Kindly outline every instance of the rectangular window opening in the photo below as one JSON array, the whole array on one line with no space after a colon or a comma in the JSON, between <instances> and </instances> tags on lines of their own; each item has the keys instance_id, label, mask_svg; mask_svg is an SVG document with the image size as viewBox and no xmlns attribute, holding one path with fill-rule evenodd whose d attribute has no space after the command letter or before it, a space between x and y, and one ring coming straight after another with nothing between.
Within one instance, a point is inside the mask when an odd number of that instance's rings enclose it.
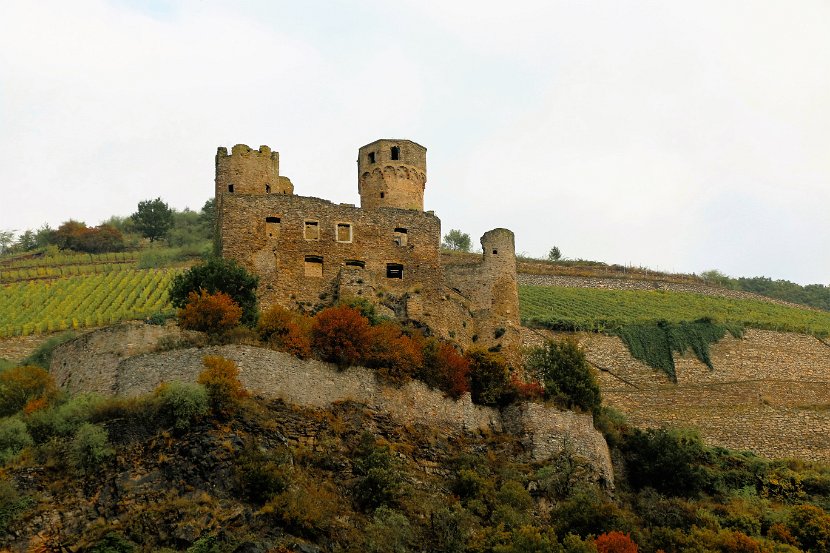
<instances>
[{"instance_id":1,"label":"rectangular window opening","mask_svg":"<svg viewBox=\"0 0 830 553\"><path fill-rule=\"evenodd\" d=\"M393 234L393 239L395 243L399 246L406 246L408 242L408 232L406 228L395 228Z\"/></svg>"},{"instance_id":2,"label":"rectangular window opening","mask_svg":"<svg viewBox=\"0 0 830 553\"><path fill-rule=\"evenodd\" d=\"M352 225L349 223L337 223L336 228L336 238L337 242L352 242Z\"/></svg>"},{"instance_id":3,"label":"rectangular window opening","mask_svg":"<svg viewBox=\"0 0 830 553\"><path fill-rule=\"evenodd\" d=\"M374 152L370 152L368 155L369 163L373 164L376 162L375 159L375 154Z\"/></svg>"},{"instance_id":4,"label":"rectangular window opening","mask_svg":"<svg viewBox=\"0 0 830 553\"><path fill-rule=\"evenodd\" d=\"M307 277L323 277L323 258L320 256L309 255L304 257L304 275Z\"/></svg>"},{"instance_id":5,"label":"rectangular window opening","mask_svg":"<svg viewBox=\"0 0 830 553\"><path fill-rule=\"evenodd\" d=\"M398 146L395 146L391 147L391 159L394 160L399 160L400 158L400 149Z\"/></svg>"},{"instance_id":6,"label":"rectangular window opening","mask_svg":"<svg viewBox=\"0 0 830 553\"><path fill-rule=\"evenodd\" d=\"M319 221L304 221L304 238L307 240L319 240L320 236Z\"/></svg>"},{"instance_id":7,"label":"rectangular window opening","mask_svg":"<svg viewBox=\"0 0 830 553\"><path fill-rule=\"evenodd\" d=\"M403 279L403 265L394 263L387 263L386 277L392 279Z\"/></svg>"},{"instance_id":8,"label":"rectangular window opening","mask_svg":"<svg viewBox=\"0 0 830 553\"><path fill-rule=\"evenodd\" d=\"M351 267L365 268L365 261L359 260L346 260L345 263L346 266Z\"/></svg>"},{"instance_id":9,"label":"rectangular window opening","mask_svg":"<svg viewBox=\"0 0 830 553\"><path fill-rule=\"evenodd\" d=\"M265 218L266 226L266 236L269 238L278 238L280 233L281 219L277 217L270 216Z\"/></svg>"},{"instance_id":10,"label":"rectangular window opening","mask_svg":"<svg viewBox=\"0 0 830 553\"><path fill-rule=\"evenodd\" d=\"M229 193L233 193L234 191L234 186L233 184L229 184L228 187L228 191Z\"/></svg>"}]
</instances>

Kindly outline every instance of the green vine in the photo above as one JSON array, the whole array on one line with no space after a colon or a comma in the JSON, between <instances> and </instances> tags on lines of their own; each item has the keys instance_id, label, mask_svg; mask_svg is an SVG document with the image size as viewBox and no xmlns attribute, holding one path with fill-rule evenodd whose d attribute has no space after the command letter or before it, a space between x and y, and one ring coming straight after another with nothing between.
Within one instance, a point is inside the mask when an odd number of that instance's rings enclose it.
<instances>
[{"instance_id":1,"label":"green vine","mask_svg":"<svg viewBox=\"0 0 830 553\"><path fill-rule=\"evenodd\" d=\"M728 331L735 338L743 337L744 325L717 323L707 317L691 322L670 323L666 321L644 324L628 324L611 331L620 337L634 357L652 367L666 373L673 382L677 381L673 353L683 354L690 348L697 358L713 371L714 369L710 355L710 345L722 339Z\"/></svg>"}]
</instances>

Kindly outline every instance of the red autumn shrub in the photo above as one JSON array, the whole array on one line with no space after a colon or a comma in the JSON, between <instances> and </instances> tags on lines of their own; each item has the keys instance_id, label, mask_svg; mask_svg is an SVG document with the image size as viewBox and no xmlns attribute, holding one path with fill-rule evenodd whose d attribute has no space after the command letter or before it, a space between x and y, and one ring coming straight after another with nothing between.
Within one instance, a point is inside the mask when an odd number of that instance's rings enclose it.
<instances>
[{"instance_id":1,"label":"red autumn shrub","mask_svg":"<svg viewBox=\"0 0 830 553\"><path fill-rule=\"evenodd\" d=\"M176 313L180 326L186 329L206 332L212 334L218 334L239 325L243 310L230 296L222 292L211 294L203 289L198 293L194 291L189 293L187 303Z\"/></svg>"},{"instance_id":2,"label":"red autumn shrub","mask_svg":"<svg viewBox=\"0 0 830 553\"><path fill-rule=\"evenodd\" d=\"M630 539L630 535L615 531L600 535L595 539L595 543L598 553L637 553L638 549L637 544Z\"/></svg>"},{"instance_id":3,"label":"red autumn shrub","mask_svg":"<svg viewBox=\"0 0 830 553\"><path fill-rule=\"evenodd\" d=\"M312 322L310 318L281 307L275 306L262 313L257 327L257 331L261 339L267 341L271 347L279 351L283 351L301 358L307 358L311 356L311 326Z\"/></svg>"},{"instance_id":4,"label":"red autumn shrub","mask_svg":"<svg viewBox=\"0 0 830 553\"><path fill-rule=\"evenodd\" d=\"M470 367L469 360L458 352L452 344L441 342L433 338L426 342L423 349L423 361L417 377L429 385L440 389L455 399L470 391Z\"/></svg>"},{"instance_id":5,"label":"red autumn shrub","mask_svg":"<svg viewBox=\"0 0 830 553\"><path fill-rule=\"evenodd\" d=\"M366 366L377 369L381 378L391 383L400 385L411 379L416 370L424 362L418 332L412 337L405 334L399 324L391 321L386 321L370 328L368 348L363 355Z\"/></svg>"},{"instance_id":6,"label":"red autumn shrub","mask_svg":"<svg viewBox=\"0 0 830 553\"><path fill-rule=\"evenodd\" d=\"M541 399L544 395L544 389L539 381L533 380L526 382L522 380L514 374L511 377L511 384L515 390L519 399L525 401L533 401Z\"/></svg>"},{"instance_id":7,"label":"red autumn shrub","mask_svg":"<svg viewBox=\"0 0 830 553\"><path fill-rule=\"evenodd\" d=\"M370 343L370 327L368 319L360 314L359 310L346 306L338 306L325 309L316 315L312 327L312 349L323 360L336 363L341 367L360 363Z\"/></svg>"},{"instance_id":8,"label":"red autumn shrub","mask_svg":"<svg viewBox=\"0 0 830 553\"><path fill-rule=\"evenodd\" d=\"M7 416L21 410L33 411L45 405L57 395L57 389L53 378L46 370L35 366L19 366L0 372L0 417Z\"/></svg>"}]
</instances>

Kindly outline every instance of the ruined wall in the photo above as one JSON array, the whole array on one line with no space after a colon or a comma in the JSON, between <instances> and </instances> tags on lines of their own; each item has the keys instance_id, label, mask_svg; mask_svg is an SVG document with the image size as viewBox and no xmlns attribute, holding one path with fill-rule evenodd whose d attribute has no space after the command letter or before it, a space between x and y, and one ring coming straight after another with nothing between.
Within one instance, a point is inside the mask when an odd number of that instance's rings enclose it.
<instances>
[{"instance_id":1,"label":"ruined wall","mask_svg":"<svg viewBox=\"0 0 830 553\"><path fill-rule=\"evenodd\" d=\"M222 255L235 260L261 277L259 292L264 306L277 304L292 308L330 303L336 294L341 269L348 266L351 273L364 273L366 278L352 277L350 290L357 295L365 293L360 284L366 284L366 290L377 294L382 289L396 295L425 293L440 288L443 278L438 250L440 237L440 222L434 215L409 210L387 209L368 211L349 205L338 204L315 198L291 195L273 195L251 196L226 195L222 207ZM400 272L389 273L391 264L400 265Z\"/></svg>"},{"instance_id":2,"label":"ruined wall","mask_svg":"<svg viewBox=\"0 0 830 553\"><path fill-rule=\"evenodd\" d=\"M289 179L279 176L279 153L271 150L268 146L260 146L260 150L255 150L243 144L238 144L233 147L230 156L224 147L218 148L215 160L216 175L215 180L215 191L217 199L224 194L233 193L238 194L293 194L293 188ZM232 192L229 187L233 186Z\"/></svg>"},{"instance_id":3,"label":"ruined wall","mask_svg":"<svg viewBox=\"0 0 830 553\"><path fill-rule=\"evenodd\" d=\"M399 389L379 384L373 371L358 367L341 370L330 364L314 360L302 360L287 354L263 348L235 345L152 352L164 335L177 336L175 329L162 327L142 329L137 324L116 326L100 331L93 331L84 337L57 347L54 352L52 370L65 389L74 392L93 392L131 396L152 392L162 381L195 381L202 370L204 355L219 355L233 360L240 366L240 379L248 390L264 397L282 399L288 403L309 407L324 407L338 401L352 400L387 413L402 424L423 424L443 429L451 435L466 431L502 432L509 431L521 436L533 457L541 462L568 447L590 460L604 482L613 487L613 473L607 446L601 434L594 429L591 416L533 404L504 411L472 404L469 394L456 401L414 380ZM93 366L88 362L92 359L98 359Z\"/></svg>"},{"instance_id":4,"label":"ruined wall","mask_svg":"<svg viewBox=\"0 0 830 553\"><path fill-rule=\"evenodd\" d=\"M696 428L708 444L750 451L770 458L793 457L830 463L830 347L811 336L750 329L742 340L728 336L710 348L715 371L710 370L690 352L683 356L675 356L678 383L673 385L663 373L634 360L620 338L598 334L576 333L590 362L603 370L597 372L605 403L624 412L630 421L639 426L665 425ZM537 344L551 332L524 329L525 344Z\"/></svg>"},{"instance_id":5,"label":"ruined wall","mask_svg":"<svg viewBox=\"0 0 830 553\"><path fill-rule=\"evenodd\" d=\"M422 211L424 207L424 193L426 178L426 148L409 140L382 139L361 147L358 156L358 189L361 199L361 207L365 209L374 209L380 207L389 207Z\"/></svg>"}]
</instances>

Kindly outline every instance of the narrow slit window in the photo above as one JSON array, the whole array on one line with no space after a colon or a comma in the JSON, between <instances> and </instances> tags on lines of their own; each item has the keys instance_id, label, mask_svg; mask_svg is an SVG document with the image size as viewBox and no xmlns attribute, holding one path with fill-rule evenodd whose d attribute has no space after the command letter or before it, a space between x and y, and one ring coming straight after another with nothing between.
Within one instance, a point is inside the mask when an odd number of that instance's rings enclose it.
<instances>
[{"instance_id":1,"label":"narrow slit window","mask_svg":"<svg viewBox=\"0 0 830 553\"><path fill-rule=\"evenodd\" d=\"M368 157L369 163L373 164L376 162L375 159L375 154L374 152L370 152L368 155Z\"/></svg>"},{"instance_id":2,"label":"narrow slit window","mask_svg":"<svg viewBox=\"0 0 830 553\"><path fill-rule=\"evenodd\" d=\"M380 198L384 198L385 197L385 193L384 192L380 192Z\"/></svg>"},{"instance_id":3,"label":"narrow slit window","mask_svg":"<svg viewBox=\"0 0 830 553\"><path fill-rule=\"evenodd\" d=\"M390 279L403 279L403 265L394 263L387 263L386 277Z\"/></svg>"},{"instance_id":4,"label":"narrow slit window","mask_svg":"<svg viewBox=\"0 0 830 553\"><path fill-rule=\"evenodd\" d=\"M307 240L319 240L320 236L319 221L304 221L304 238Z\"/></svg>"},{"instance_id":5,"label":"narrow slit window","mask_svg":"<svg viewBox=\"0 0 830 553\"><path fill-rule=\"evenodd\" d=\"M400 149L398 146L395 146L391 147L391 159L394 160L399 160L400 158Z\"/></svg>"},{"instance_id":6,"label":"narrow slit window","mask_svg":"<svg viewBox=\"0 0 830 553\"><path fill-rule=\"evenodd\" d=\"M271 216L265 218L266 226L266 236L269 238L278 238L280 233L281 220L279 217L275 217Z\"/></svg>"},{"instance_id":7,"label":"narrow slit window","mask_svg":"<svg viewBox=\"0 0 830 553\"><path fill-rule=\"evenodd\" d=\"M393 239L397 246L406 246L408 242L408 232L406 228L399 228L394 229L393 235Z\"/></svg>"},{"instance_id":8,"label":"narrow slit window","mask_svg":"<svg viewBox=\"0 0 830 553\"><path fill-rule=\"evenodd\" d=\"M357 267L362 269L365 268L365 261L359 260L346 260L345 262L345 266L350 267Z\"/></svg>"},{"instance_id":9,"label":"narrow slit window","mask_svg":"<svg viewBox=\"0 0 830 553\"><path fill-rule=\"evenodd\" d=\"M233 193L234 191L234 186L233 184L229 184L228 187L228 191L229 193Z\"/></svg>"},{"instance_id":10,"label":"narrow slit window","mask_svg":"<svg viewBox=\"0 0 830 553\"><path fill-rule=\"evenodd\" d=\"M336 228L336 238L337 242L352 242L352 225L349 223L337 223Z\"/></svg>"},{"instance_id":11,"label":"narrow slit window","mask_svg":"<svg viewBox=\"0 0 830 553\"><path fill-rule=\"evenodd\" d=\"M271 192L271 188L270 184L266 184L265 186L265 190L266 194L270 194Z\"/></svg>"},{"instance_id":12,"label":"narrow slit window","mask_svg":"<svg viewBox=\"0 0 830 553\"><path fill-rule=\"evenodd\" d=\"M307 277L323 277L323 257L310 255L304 257L304 275Z\"/></svg>"}]
</instances>

